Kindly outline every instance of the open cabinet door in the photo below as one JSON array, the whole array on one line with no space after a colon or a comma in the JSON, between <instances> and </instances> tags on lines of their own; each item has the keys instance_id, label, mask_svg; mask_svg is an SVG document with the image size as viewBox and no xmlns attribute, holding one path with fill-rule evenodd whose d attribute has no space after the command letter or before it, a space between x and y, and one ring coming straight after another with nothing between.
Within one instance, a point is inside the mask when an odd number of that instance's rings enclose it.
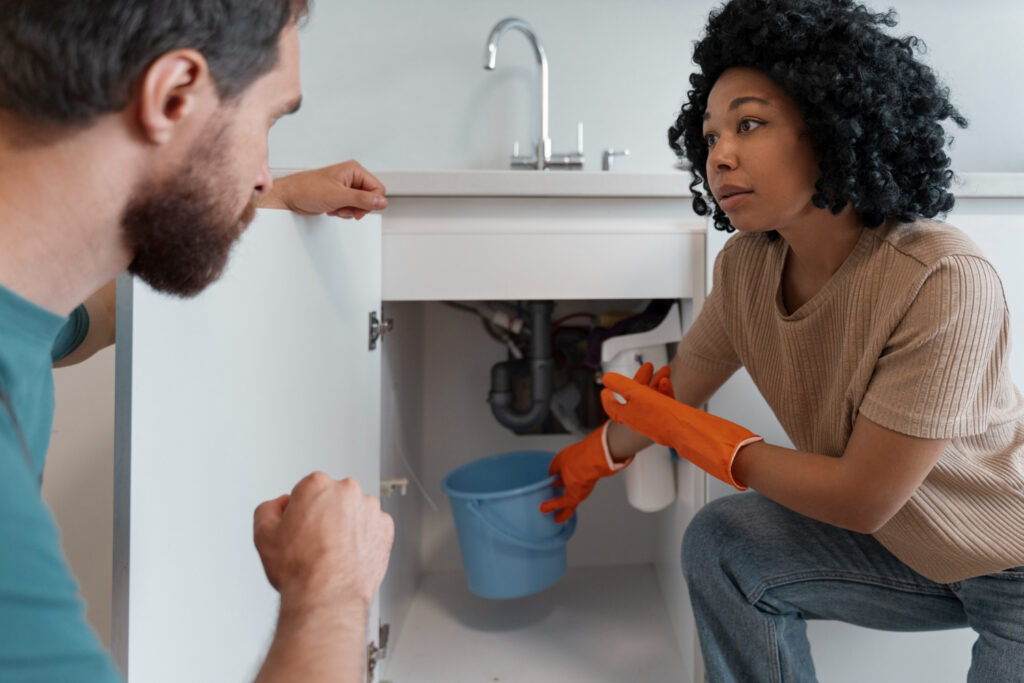
<instances>
[{"instance_id":1,"label":"open cabinet door","mask_svg":"<svg viewBox=\"0 0 1024 683\"><path fill-rule=\"evenodd\" d=\"M370 313L381 313L381 224L376 215L357 222L324 217L307 218L282 211L262 211L236 248L224 276L194 300L181 300L158 294L139 281L123 277L118 286L113 646L129 681L148 683L194 681L251 682L261 663L276 624L278 597L266 580L252 537L252 514L258 503L290 491L297 481L314 470L357 479L366 493L379 494L381 354L369 344Z\"/></svg>"}]
</instances>

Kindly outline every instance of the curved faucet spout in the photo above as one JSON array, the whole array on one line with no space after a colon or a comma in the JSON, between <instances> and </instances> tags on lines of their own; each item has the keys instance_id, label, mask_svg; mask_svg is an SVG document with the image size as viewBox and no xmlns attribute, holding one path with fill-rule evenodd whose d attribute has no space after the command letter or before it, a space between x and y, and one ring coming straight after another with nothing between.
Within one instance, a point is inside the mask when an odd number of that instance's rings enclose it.
<instances>
[{"instance_id":1,"label":"curved faucet spout","mask_svg":"<svg viewBox=\"0 0 1024 683\"><path fill-rule=\"evenodd\" d=\"M511 17L498 22L491 31L485 48L484 61L484 69L493 70L496 66L498 44L505 33L513 28L522 32L531 41L540 69L540 138L537 145L537 169L544 169L551 158L551 145L549 133L548 76L548 64L546 54L535 32L527 22L521 19Z\"/></svg>"},{"instance_id":2,"label":"curved faucet spout","mask_svg":"<svg viewBox=\"0 0 1024 683\"><path fill-rule=\"evenodd\" d=\"M546 70L547 62L546 54L536 34L527 21L518 18L510 17L499 22L494 26L489 35L485 51L484 68L492 71L496 66L498 44L503 36L508 30L516 29L525 34L533 46L538 63Z\"/></svg>"}]
</instances>

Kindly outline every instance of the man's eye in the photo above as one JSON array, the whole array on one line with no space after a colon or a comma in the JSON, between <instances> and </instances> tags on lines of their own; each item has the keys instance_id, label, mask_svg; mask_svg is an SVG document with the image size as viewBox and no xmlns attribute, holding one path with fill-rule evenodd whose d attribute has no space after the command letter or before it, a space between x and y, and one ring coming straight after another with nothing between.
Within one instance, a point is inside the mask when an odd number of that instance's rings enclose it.
<instances>
[{"instance_id":1,"label":"man's eye","mask_svg":"<svg viewBox=\"0 0 1024 683\"><path fill-rule=\"evenodd\" d=\"M704 136L704 140L707 147L713 147L719 137L715 134L707 134Z\"/></svg>"},{"instance_id":2,"label":"man's eye","mask_svg":"<svg viewBox=\"0 0 1024 683\"><path fill-rule=\"evenodd\" d=\"M749 132L761 126L762 122L751 119L745 119L740 122L739 127L739 132Z\"/></svg>"}]
</instances>

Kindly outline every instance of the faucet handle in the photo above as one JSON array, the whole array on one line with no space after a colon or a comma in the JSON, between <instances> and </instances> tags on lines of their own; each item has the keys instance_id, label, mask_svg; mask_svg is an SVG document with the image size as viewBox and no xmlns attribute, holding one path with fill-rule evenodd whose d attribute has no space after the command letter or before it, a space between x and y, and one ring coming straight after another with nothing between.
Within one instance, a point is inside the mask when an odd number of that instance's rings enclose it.
<instances>
[{"instance_id":1,"label":"faucet handle","mask_svg":"<svg viewBox=\"0 0 1024 683\"><path fill-rule=\"evenodd\" d=\"M614 163L614 158L618 156L630 156L630 149L617 150L612 148L608 148L603 151L602 158L602 169L609 172L612 168Z\"/></svg>"},{"instance_id":2,"label":"faucet handle","mask_svg":"<svg viewBox=\"0 0 1024 683\"><path fill-rule=\"evenodd\" d=\"M537 169L537 158L534 156L520 156L520 150L519 141L517 140L513 143L512 155L510 158L510 167L513 169Z\"/></svg>"},{"instance_id":3,"label":"faucet handle","mask_svg":"<svg viewBox=\"0 0 1024 683\"><path fill-rule=\"evenodd\" d=\"M583 139L583 125L581 121L577 125L577 151L573 152L552 154L545 164L545 168L554 168L576 170L582 170L584 166Z\"/></svg>"}]
</instances>

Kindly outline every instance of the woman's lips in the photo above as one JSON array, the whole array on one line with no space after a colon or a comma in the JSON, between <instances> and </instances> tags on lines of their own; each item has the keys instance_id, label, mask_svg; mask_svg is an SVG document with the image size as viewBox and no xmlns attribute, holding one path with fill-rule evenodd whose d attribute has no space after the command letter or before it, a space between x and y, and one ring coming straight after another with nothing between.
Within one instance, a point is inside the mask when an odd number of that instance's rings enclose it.
<instances>
[{"instance_id":1,"label":"woman's lips","mask_svg":"<svg viewBox=\"0 0 1024 683\"><path fill-rule=\"evenodd\" d=\"M718 203L721 209L727 213L741 206L753 193L752 191L743 191L741 192L735 192L723 197Z\"/></svg>"}]
</instances>

